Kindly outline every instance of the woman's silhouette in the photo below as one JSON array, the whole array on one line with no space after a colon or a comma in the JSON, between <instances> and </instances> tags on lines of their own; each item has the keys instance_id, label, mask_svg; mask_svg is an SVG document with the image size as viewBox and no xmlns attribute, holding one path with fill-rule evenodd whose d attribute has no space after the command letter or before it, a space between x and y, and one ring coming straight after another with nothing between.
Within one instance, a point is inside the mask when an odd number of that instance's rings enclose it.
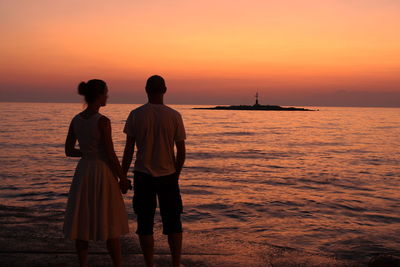
<instances>
[{"instance_id":1,"label":"woman's silhouette","mask_svg":"<svg viewBox=\"0 0 400 267\"><path fill-rule=\"evenodd\" d=\"M81 157L77 166L70 189L64 224L64 236L75 241L76 248L81 266L87 266L88 240L107 240L107 247L115 266L121 266L121 253L119 236L128 233L128 219L120 189L125 193L130 184L122 170L114 150L111 134L110 120L99 113L99 108L106 105L108 89L104 81L96 79L80 83L78 89L79 94L83 95L87 104L87 108L72 119L65 144L65 152L68 157ZM75 148L76 141L78 141L80 149ZM118 177L121 181L118 186Z\"/></svg>"}]
</instances>

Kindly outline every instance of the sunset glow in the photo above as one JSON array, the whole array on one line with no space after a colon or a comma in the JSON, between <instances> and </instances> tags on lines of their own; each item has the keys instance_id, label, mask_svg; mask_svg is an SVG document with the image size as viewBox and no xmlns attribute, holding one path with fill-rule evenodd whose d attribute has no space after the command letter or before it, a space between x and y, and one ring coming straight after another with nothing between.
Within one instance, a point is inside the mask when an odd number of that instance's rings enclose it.
<instances>
[{"instance_id":1,"label":"sunset glow","mask_svg":"<svg viewBox=\"0 0 400 267\"><path fill-rule=\"evenodd\" d=\"M225 102L222 94L233 91L235 96L228 101L237 102L259 90L264 96L284 104L336 104L324 101L323 97L343 90L354 96L358 92L366 92L365 102L370 103L371 98L378 93L389 98L380 105L396 105L390 101L394 96L400 96L400 15L400 2L388 0L382 1L346 1L342 0L314 1L179 1L85 1L0 1L1 36L0 49L1 53L0 80L1 100L49 100L75 99L74 91L77 82L95 77L103 78L108 82L118 103L118 97L131 93L133 97L142 93L145 79L155 72L166 77L171 93L171 102L182 103L208 104L207 98L213 98L215 102ZM294 98L285 103L285 94L295 92L301 94L322 94L315 102ZM194 93L200 101L189 99Z\"/></svg>"}]
</instances>

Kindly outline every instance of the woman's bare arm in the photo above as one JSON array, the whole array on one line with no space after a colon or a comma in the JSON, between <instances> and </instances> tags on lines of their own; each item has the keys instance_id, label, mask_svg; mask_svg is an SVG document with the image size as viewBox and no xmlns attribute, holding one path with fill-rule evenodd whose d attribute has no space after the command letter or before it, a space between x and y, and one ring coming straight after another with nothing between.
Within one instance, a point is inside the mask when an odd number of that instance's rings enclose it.
<instances>
[{"instance_id":1,"label":"woman's bare arm","mask_svg":"<svg viewBox=\"0 0 400 267\"><path fill-rule=\"evenodd\" d=\"M118 177L122 180L126 179L126 175L122 172L121 166L115 152L112 140L111 131L111 125L110 121L107 117L103 116L99 119L99 126L102 138L103 143L105 147L106 154L110 165L110 168L116 177Z\"/></svg>"},{"instance_id":2,"label":"woman's bare arm","mask_svg":"<svg viewBox=\"0 0 400 267\"><path fill-rule=\"evenodd\" d=\"M80 150L75 148L75 143L76 145L77 138L74 133L73 129L73 125L71 121L69 128L65 143L65 153L67 157L82 157L82 154Z\"/></svg>"}]
</instances>

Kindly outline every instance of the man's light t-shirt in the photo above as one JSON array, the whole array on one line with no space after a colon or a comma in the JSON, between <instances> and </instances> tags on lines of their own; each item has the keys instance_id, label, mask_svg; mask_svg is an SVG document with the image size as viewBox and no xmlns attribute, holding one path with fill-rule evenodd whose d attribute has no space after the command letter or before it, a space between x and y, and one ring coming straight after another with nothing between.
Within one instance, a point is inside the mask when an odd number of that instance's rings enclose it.
<instances>
[{"instance_id":1,"label":"man's light t-shirt","mask_svg":"<svg viewBox=\"0 0 400 267\"><path fill-rule=\"evenodd\" d=\"M156 177L168 175L175 172L175 165L174 142L186 140L186 135L182 118L179 112L165 105L148 103L130 112L125 125L124 132L135 139L137 150L135 165L134 170L146 173Z\"/></svg>"}]
</instances>

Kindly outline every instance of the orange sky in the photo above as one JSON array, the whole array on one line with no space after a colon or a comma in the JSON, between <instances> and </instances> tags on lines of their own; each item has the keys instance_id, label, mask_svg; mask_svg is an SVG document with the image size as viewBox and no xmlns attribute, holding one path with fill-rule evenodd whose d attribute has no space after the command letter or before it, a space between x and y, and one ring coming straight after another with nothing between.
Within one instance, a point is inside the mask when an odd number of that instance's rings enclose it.
<instances>
[{"instance_id":1,"label":"orange sky","mask_svg":"<svg viewBox=\"0 0 400 267\"><path fill-rule=\"evenodd\" d=\"M286 1L248 0L192 1L174 0L122 1L35 0L19 0L15 1L0 1L0 92L1 100L76 101L75 86L79 81L94 78L104 78L110 86L111 100L117 102L129 100L137 103L143 100L143 87L146 77L155 73L163 75L168 82L170 102L198 104L253 101L254 91L260 91L261 100L277 101L281 104L314 105L342 105L346 99L356 98L358 102L344 105L373 105L379 96L379 105L396 106L393 97L400 97L400 0L362 0ZM332 96L346 93L331 103Z\"/></svg>"}]
</instances>

